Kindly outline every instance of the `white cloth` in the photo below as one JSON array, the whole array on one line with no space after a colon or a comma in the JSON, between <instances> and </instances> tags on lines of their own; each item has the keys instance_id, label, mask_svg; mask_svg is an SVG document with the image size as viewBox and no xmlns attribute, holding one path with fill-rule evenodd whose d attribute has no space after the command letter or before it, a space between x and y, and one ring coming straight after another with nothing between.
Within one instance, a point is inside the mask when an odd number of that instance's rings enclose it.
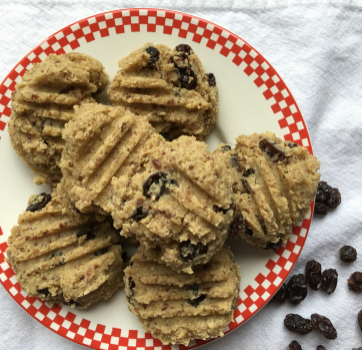
<instances>
[{"instance_id":1,"label":"white cloth","mask_svg":"<svg viewBox=\"0 0 362 350\"><path fill-rule=\"evenodd\" d=\"M271 304L266 306L246 323L222 339L205 346L208 350L227 349L232 350L267 349L276 350L287 349L291 340L297 339L304 349L315 349L321 343L329 350L351 349L362 345L362 334L357 325L357 312L362 309L361 295L348 290L347 279L353 271L361 270L362 248L362 222L361 218L362 198L362 161L361 157L362 127L361 103L362 99L362 6L356 1L283 1L279 0L251 1L230 1L222 0L205 4L199 0L169 0L148 2L144 1L89 0L69 1L19 0L15 1L1 0L0 5L1 22L0 33L0 82L22 57L47 36L69 24L90 15L118 8L149 7L167 8L187 12L214 22L232 31L252 45L271 63L287 84L298 104L308 127L314 151L321 162L322 179L339 188L342 195L342 205L324 218L314 217L308 238L301 254L291 274L304 273L306 262L314 258L322 264L322 268L336 268L339 275L337 290L331 295L310 290L306 299L297 307L287 303L281 306ZM79 350L83 347L61 337L43 326L21 309L4 288L0 285L0 349L13 350L64 349ZM338 339L328 340L317 332L302 336L289 332L282 323L287 313L297 313L305 317L318 313L328 316L338 331ZM359 256L353 264L342 263L339 259L339 248L347 243L357 248Z\"/></svg>"}]
</instances>

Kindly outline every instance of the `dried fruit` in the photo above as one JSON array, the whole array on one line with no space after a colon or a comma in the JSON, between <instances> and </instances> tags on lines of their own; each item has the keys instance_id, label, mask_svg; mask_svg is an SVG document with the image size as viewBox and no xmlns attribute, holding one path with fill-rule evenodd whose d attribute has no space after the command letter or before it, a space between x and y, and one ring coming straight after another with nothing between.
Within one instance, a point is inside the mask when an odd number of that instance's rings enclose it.
<instances>
[{"instance_id":1,"label":"dried fruit","mask_svg":"<svg viewBox=\"0 0 362 350\"><path fill-rule=\"evenodd\" d=\"M95 226L89 226L91 227L87 227L77 232L77 237L79 238L85 235L87 240L93 239L95 238L95 234L96 230L97 230Z\"/></svg>"},{"instance_id":2,"label":"dried fruit","mask_svg":"<svg viewBox=\"0 0 362 350\"><path fill-rule=\"evenodd\" d=\"M316 291L320 288L322 281L322 279L321 264L314 260L312 260L307 262L306 267L306 279L311 289L316 290Z\"/></svg>"},{"instance_id":3,"label":"dried fruit","mask_svg":"<svg viewBox=\"0 0 362 350\"><path fill-rule=\"evenodd\" d=\"M336 188L332 188L328 183L324 181L320 181L318 185L317 191L316 194L316 200L315 213L324 215L326 214L328 209L333 209L337 207L341 202L341 196L339 190ZM319 203L318 205L316 204Z\"/></svg>"},{"instance_id":4,"label":"dried fruit","mask_svg":"<svg viewBox=\"0 0 362 350\"><path fill-rule=\"evenodd\" d=\"M137 206L135 211L131 216L130 218L133 219L138 222L142 220L143 218L147 217L148 213L148 210L144 210L143 212L143 207L141 206Z\"/></svg>"},{"instance_id":5,"label":"dried fruit","mask_svg":"<svg viewBox=\"0 0 362 350\"><path fill-rule=\"evenodd\" d=\"M317 350L326 350L324 346L320 345L318 345L316 349Z\"/></svg>"},{"instance_id":6,"label":"dried fruit","mask_svg":"<svg viewBox=\"0 0 362 350\"><path fill-rule=\"evenodd\" d=\"M348 285L349 289L354 291L358 293L362 292L362 273L360 272L354 272L350 277L348 280Z\"/></svg>"},{"instance_id":7,"label":"dried fruit","mask_svg":"<svg viewBox=\"0 0 362 350\"><path fill-rule=\"evenodd\" d=\"M329 294L333 293L335 291L337 284L338 278L338 274L336 270L334 269L328 269L323 272L322 283L322 289L328 293Z\"/></svg>"},{"instance_id":8,"label":"dried fruit","mask_svg":"<svg viewBox=\"0 0 362 350\"><path fill-rule=\"evenodd\" d=\"M255 169L251 168L247 169L245 172L244 170L243 177L249 177L250 175L255 173Z\"/></svg>"},{"instance_id":9,"label":"dried fruit","mask_svg":"<svg viewBox=\"0 0 362 350\"><path fill-rule=\"evenodd\" d=\"M306 298L308 292L306 282L305 276L302 274L299 274L292 276L287 285L287 297L290 302L295 305L297 305Z\"/></svg>"},{"instance_id":10,"label":"dried fruit","mask_svg":"<svg viewBox=\"0 0 362 350\"><path fill-rule=\"evenodd\" d=\"M189 299L187 300L192 306L196 308L206 297L206 294L201 294L198 298L194 299Z\"/></svg>"},{"instance_id":11,"label":"dried fruit","mask_svg":"<svg viewBox=\"0 0 362 350\"><path fill-rule=\"evenodd\" d=\"M264 249L270 250L274 250L279 249L282 244L282 240L280 238L280 240L274 243L271 242L267 243L266 248Z\"/></svg>"},{"instance_id":12,"label":"dried fruit","mask_svg":"<svg viewBox=\"0 0 362 350\"><path fill-rule=\"evenodd\" d=\"M146 67L151 69L155 69L155 63L158 61L160 54L159 50L156 48L151 46L147 48L145 50L150 56Z\"/></svg>"},{"instance_id":13,"label":"dried fruit","mask_svg":"<svg viewBox=\"0 0 362 350\"><path fill-rule=\"evenodd\" d=\"M213 73L206 73L206 74L208 81L209 86L216 86L216 81L215 77Z\"/></svg>"},{"instance_id":14,"label":"dried fruit","mask_svg":"<svg viewBox=\"0 0 362 350\"><path fill-rule=\"evenodd\" d=\"M269 156L269 157L274 158L272 162L276 162L283 161L286 157L285 153L280 149L278 147L278 143L266 138L262 139L259 143L259 148Z\"/></svg>"},{"instance_id":15,"label":"dried fruit","mask_svg":"<svg viewBox=\"0 0 362 350\"><path fill-rule=\"evenodd\" d=\"M38 288L36 289L38 293L44 295L42 296L47 297L51 296L51 294L47 288L42 289L38 289Z\"/></svg>"},{"instance_id":16,"label":"dried fruit","mask_svg":"<svg viewBox=\"0 0 362 350\"><path fill-rule=\"evenodd\" d=\"M228 237L231 238L235 238L238 234L240 232L244 229L245 225L244 219L240 211L239 210L235 210L233 215L233 219L229 227L228 232Z\"/></svg>"},{"instance_id":17,"label":"dried fruit","mask_svg":"<svg viewBox=\"0 0 362 350\"><path fill-rule=\"evenodd\" d=\"M180 243L180 253L183 260L186 261L192 260L202 255L206 254L208 250L208 246L205 246L200 242L196 244L192 244L190 240L188 240Z\"/></svg>"},{"instance_id":18,"label":"dried fruit","mask_svg":"<svg viewBox=\"0 0 362 350\"><path fill-rule=\"evenodd\" d=\"M312 314L311 317L311 323L313 328L319 331L323 334L325 338L330 339L336 339L337 337L337 332L330 320L326 317L318 314Z\"/></svg>"},{"instance_id":19,"label":"dried fruit","mask_svg":"<svg viewBox=\"0 0 362 350\"><path fill-rule=\"evenodd\" d=\"M41 193L34 198L26 209L26 211L35 212L35 211L39 211L45 207L50 201L51 199L51 195L46 193Z\"/></svg>"},{"instance_id":20,"label":"dried fruit","mask_svg":"<svg viewBox=\"0 0 362 350\"><path fill-rule=\"evenodd\" d=\"M302 350L302 348L300 344L295 340L293 340L289 345L289 349L292 350Z\"/></svg>"},{"instance_id":21,"label":"dried fruit","mask_svg":"<svg viewBox=\"0 0 362 350\"><path fill-rule=\"evenodd\" d=\"M361 331L362 333L362 310L360 310L358 314L358 323Z\"/></svg>"},{"instance_id":22,"label":"dried fruit","mask_svg":"<svg viewBox=\"0 0 362 350\"><path fill-rule=\"evenodd\" d=\"M304 335L309 333L312 332L313 328L312 327L310 319L306 319L301 316L297 314L287 314L284 320L284 324L288 330L299 334Z\"/></svg>"},{"instance_id":23,"label":"dried fruit","mask_svg":"<svg viewBox=\"0 0 362 350\"><path fill-rule=\"evenodd\" d=\"M134 290L133 290L135 286L136 286L134 281L133 281L132 277L129 277L128 280L129 287L130 291L129 295L126 296L131 297L134 295Z\"/></svg>"},{"instance_id":24,"label":"dried fruit","mask_svg":"<svg viewBox=\"0 0 362 350\"><path fill-rule=\"evenodd\" d=\"M327 213L327 209L328 209L326 205L322 203L318 202L316 202L314 208L314 213L320 215L326 215Z\"/></svg>"},{"instance_id":25,"label":"dried fruit","mask_svg":"<svg viewBox=\"0 0 362 350\"><path fill-rule=\"evenodd\" d=\"M283 283L283 284L279 289L277 292L270 301L270 302L274 302L278 304L282 304L285 302L287 295L287 287L285 283Z\"/></svg>"},{"instance_id":26,"label":"dried fruit","mask_svg":"<svg viewBox=\"0 0 362 350\"><path fill-rule=\"evenodd\" d=\"M357 253L356 249L351 246L344 245L340 250L340 260L347 263L352 262L354 262L357 258Z\"/></svg>"},{"instance_id":27,"label":"dried fruit","mask_svg":"<svg viewBox=\"0 0 362 350\"><path fill-rule=\"evenodd\" d=\"M148 198L150 199L154 197L154 200L158 200L163 193L165 189L166 182L164 181L166 178L166 173L161 172L157 172L151 175L150 175L143 185L143 195ZM151 191L151 187L157 187L152 190ZM156 186L151 186L153 185L158 185Z\"/></svg>"},{"instance_id":28,"label":"dried fruit","mask_svg":"<svg viewBox=\"0 0 362 350\"><path fill-rule=\"evenodd\" d=\"M178 52L185 52L189 54L193 53L192 52L192 48L187 44L178 44L180 45L176 46L175 50Z\"/></svg>"}]
</instances>

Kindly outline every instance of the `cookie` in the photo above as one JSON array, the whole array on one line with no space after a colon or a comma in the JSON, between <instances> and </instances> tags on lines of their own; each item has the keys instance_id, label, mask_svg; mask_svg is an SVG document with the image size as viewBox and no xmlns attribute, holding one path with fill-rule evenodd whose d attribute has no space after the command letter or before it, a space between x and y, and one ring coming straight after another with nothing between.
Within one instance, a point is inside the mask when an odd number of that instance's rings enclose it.
<instances>
[{"instance_id":1,"label":"cookie","mask_svg":"<svg viewBox=\"0 0 362 350\"><path fill-rule=\"evenodd\" d=\"M131 312L137 315L145 330L164 343L181 344L188 345L191 340L222 336L225 328L233 319L233 315L236 308L239 294L240 284L239 268L233 259L233 255L226 245L205 265L200 265L195 268L194 274L177 273L170 268L159 262L157 250L149 250L141 246L131 260L130 264L125 270L124 280L128 306Z\"/></svg>"},{"instance_id":2,"label":"cookie","mask_svg":"<svg viewBox=\"0 0 362 350\"><path fill-rule=\"evenodd\" d=\"M7 257L16 273L16 277L22 288L31 296L46 300L51 304L56 303L61 303L79 308L85 308L100 299L106 299L112 296L123 283L123 277L122 250L119 244L119 234L105 218L93 215L79 214L70 203L60 183L52 195L44 193L30 198L26 211L19 216L18 225L14 226L8 239Z\"/></svg>"},{"instance_id":3,"label":"cookie","mask_svg":"<svg viewBox=\"0 0 362 350\"><path fill-rule=\"evenodd\" d=\"M137 162L140 166L135 173L112 179L112 195L107 210L111 213L116 228L122 228L121 235L128 236L133 234L140 243L147 248L159 248L159 257L161 261L171 267L176 271L191 273L194 265L207 263L216 252L220 250L227 237L233 216L233 208L231 200L231 189L225 186L222 180L223 169L203 143L190 136L182 136L171 142L165 140L158 134L153 134L145 144L139 155Z\"/></svg>"},{"instance_id":4,"label":"cookie","mask_svg":"<svg viewBox=\"0 0 362 350\"><path fill-rule=\"evenodd\" d=\"M108 75L99 61L85 54L73 52L57 56L53 54L47 57L44 61L37 63L28 71L24 75L22 81L16 84L15 91L12 96L12 110L8 129L11 142L16 152L37 176L34 181L39 184L43 183L56 184L61 180L61 172L58 166L61 154L64 148L64 142L61 136L64 125L74 117L73 105L77 105L94 94L104 89L109 84Z\"/></svg>"},{"instance_id":5,"label":"cookie","mask_svg":"<svg viewBox=\"0 0 362 350\"><path fill-rule=\"evenodd\" d=\"M100 104L84 103L79 106L75 106L75 118L65 126L63 133L66 148L62 155L60 165L64 178L64 185L76 207L82 212L95 212L105 213L105 209L112 194L111 189L111 179L126 174L132 174L138 166L138 155L147 139L155 132L145 118L140 118L121 107L107 106Z\"/></svg>"},{"instance_id":6,"label":"cookie","mask_svg":"<svg viewBox=\"0 0 362 350\"><path fill-rule=\"evenodd\" d=\"M234 149L227 145L220 145L214 152L215 157L224 164L224 170L225 183L233 189L233 200L235 204L238 227L234 227L233 235L239 234L244 239L250 243L263 248L276 249L291 236L293 226L299 223L305 216L310 208L310 204L314 198L317 188L320 176L318 172L319 164L315 156L310 155L307 149L289 141L283 141L270 132L265 134L241 135L236 139L237 143Z\"/></svg>"},{"instance_id":7,"label":"cookie","mask_svg":"<svg viewBox=\"0 0 362 350\"><path fill-rule=\"evenodd\" d=\"M192 135L201 140L209 133L216 121L218 109L218 91L215 77L212 73L206 74L199 58L188 44L180 44L174 50L162 44L155 45L148 43L143 46L118 62L120 69L113 80L108 92L109 99L113 105L123 105L138 114L146 116L150 123L155 127L156 131L171 139L183 134Z\"/></svg>"}]
</instances>

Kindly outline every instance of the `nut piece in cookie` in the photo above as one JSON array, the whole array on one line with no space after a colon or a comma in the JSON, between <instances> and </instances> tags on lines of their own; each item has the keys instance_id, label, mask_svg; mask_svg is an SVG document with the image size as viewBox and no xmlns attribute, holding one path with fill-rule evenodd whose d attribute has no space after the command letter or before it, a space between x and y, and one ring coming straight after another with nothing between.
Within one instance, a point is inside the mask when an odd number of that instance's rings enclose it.
<instances>
[{"instance_id":1,"label":"nut piece in cookie","mask_svg":"<svg viewBox=\"0 0 362 350\"><path fill-rule=\"evenodd\" d=\"M32 197L26 211L19 216L18 225L14 226L8 239L7 255L22 288L31 296L46 300L50 303L61 303L79 308L85 308L100 299L107 299L112 296L123 283L123 264L121 256L122 250L119 244L119 234L104 217L84 214L79 214L70 203L60 182L51 196L51 200L46 203L38 198L45 198L44 194ZM35 210L28 210L36 205Z\"/></svg>"},{"instance_id":2,"label":"nut piece in cookie","mask_svg":"<svg viewBox=\"0 0 362 350\"><path fill-rule=\"evenodd\" d=\"M85 100L92 100L91 96L103 90L108 84L109 80L102 64L97 60L85 54L73 52L57 56L53 54L47 57L44 61L37 63L28 71L24 75L22 79L15 87L15 91L12 96L12 111L9 123L10 140L15 150L21 158L37 176L34 181L38 183L45 183L56 184L61 180L61 173L59 167L60 156L64 148L64 142L61 136L64 125L74 117L73 106L79 104Z\"/></svg>"},{"instance_id":3,"label":"nut piece in cookie","mask_svg":"<svg viewBox=\"0 0 362 350\"><path fill-rule=\"evenodd\" d=\"M233 189L233 201L240 216L238 232L243 239L250 243L266 249L276 249L291 236L293 226L303 219L310 208L310 204L313 200L316 192L320 175L317 171L320 165L315 156L310 155L307 149L289 141L283 141L271 133L238 136L235 148L225 145L220 145L214 152L214 157L224 164L224 177L226 185Z\"/></svg>"},{"instance_id":4,"label":"nut piece in cookie","mask_svg":"<svg viewBox=\"0 0 362 350\"><path fill-rule=\"evenodd\" d=\"M125 270L124 280L128 306L131 312L137 315L146 332L150 332L152 336L160 340L165 344L181 344L188 345L191 340L222 336L225 328L233 319L233 315L236 308L239 295L240 281L239 268L233 259L233 255L226 245L205 265L200 265L195 268L194 274L178 273L158 261L157 251L147 249L141 246L132 258L129 266Z\"/></svg>"},{"instance_id":5,"label":"nut piece in cookie","mask_svg":"<svg viewBox=\"0 0 362 350\"><path fill-rule=\"evenodd\" d=\"M155 128L157 132L162 133L166 138L171 139L175 138L182 134L193 135L198 139L204 139L215 123L218 110L218 91L215 77L212 73L206 74L198 57L188 44L180 44L174 50L162 44L155 45L150 42L143 46L118 62L120 69L117 73L107 93L113 105L122 105L140 115L144 115Z\"/></svg>"}]
</instances>

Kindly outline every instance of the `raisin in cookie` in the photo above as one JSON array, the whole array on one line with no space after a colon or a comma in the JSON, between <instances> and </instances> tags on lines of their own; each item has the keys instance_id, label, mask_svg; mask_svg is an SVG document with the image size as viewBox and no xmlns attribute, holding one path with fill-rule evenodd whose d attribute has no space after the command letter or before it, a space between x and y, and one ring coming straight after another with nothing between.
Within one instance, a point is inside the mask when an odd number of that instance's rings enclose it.
<instances>
[{"instance_id":1,"label":"raisin in cookie","mask_svg":"<svg viewBox=\"0 0 362 350\"><path fill-rule=\"evenodd\" d=\"M46 193L31 197L26 211L19 216L18 224L12 228L8 241L7 257L17 275L17 279L23 289L32 296L47 300L50 304L61 303L79 308L85 308L100 299L106 299L113 295L123 283L123 265L121 255L122 251L119 242L119 234L105 218L93 215L79 214L70 203L60 182L52 195Z\"/></svg>"},{"instance_id":2,"label":"raisin in cookie","mask_svg":"<svg viewBox=\"0 0 362 350\"><path fill-rule=\"evenodd\" d=\"M87 55L80 53L68 53L57 56L52 54L43 61L34 65L31 69L24 74L22 81L16 84L15 91L12 96L12 111L9 123L10 140L15 150L21 158L37 176L34 181L38 183L47 183L54 184L60 181L61 173L58 166L64 145L61 135L65 124L74 117L73 106L79 104L93 94L101 91L109 84L108 75L99 61Z\"/></svg>"},{"instance_id":3,"label":"raisin in cookie","mask_svg":"<svg viewBox=\"0 0 362 350\"><path fill-rule=\"evenodd\" d=\"M111 213L116 228L122 228L121 235L128 236L133 234L142 245L147 248L159 248L161 261L177 271L191 273L194 265L205 263L222 247L228 234L233 217L233 206L231 200L231 189L225 186L222 180L223 169L203 143L190 136L182 136L171 142L165 140L158 134L154 134L145 143L136 162L140 165L135 173L112 179L112 195L107 210Z\"/></svg>"},{"instance_id":4,"label":"raisin in cookie","mask_svg":"<svg viewBox=\"0 0 362 350\"><path fill-rule=\"evenodd\" d=\"M122 105L141 115L145 115L158 132L171 139L183 134L193 135L200 139L204 139L216 121L218 109L218 92L215 77L212 73L206 74L198 57L188 44L180 44L173 50L162 44L156 45L148 43L143 46L118 62L120 68L108 91L108 95L113 105Z\"/></svg>"},{"instance_id":5,"label":"raisin in cookie","mask_svg":"<svg viewBox=\"0 0 362 350\"><path fill-rule=\"evenodd\" d=\"M318 172L319 164L315 156L310 155L307 149L289 141L283 141L270 132L263 134L254 134L249 136L241 135L236 139L237 143L234 149L227 145L220 145L214 152L215 157L224 164L224 170L225 183L233 189L233 201L236 206L236 212L238 227L234 227L234 235L240 233L241 237L250 243L263 248L274 249L278 247L289 238L292 232L292 227L302 220L308 211L316 192L320 176Z\"/></svg>"},{"instance_id":6,"label":"raisin in cookie","mask_svg":"<svg viewBox=\"0 0 362 350\"><path fill-rule=\"evenodd\" d=\"M124 280L128 306L131 312L137 315L145 330L164 343L181 344L188 345L191 340L222 336L225 328L233 319L233 315L236 308L239 295L240 281L239 268L233 259L233 255L226 245L205 265L200 265L195 268L194 274L177 273L170 268L159 262L157 250L148 250L141 246L131 260L130 266L126 268Z\"/></svg>"},{"instance_id":7,"label":"raisin in cookie","mask_svg":"<svg viewBox=\"0 0 362 350\"><path fill-rule=\"evenodd\" d=\"M132 174L139 167L138 156L144 144L155 131L145 118L139 118L122 107L106 106L101 104L85 103L79 106L75 106L75 118L65 126L63 136L66 146L61 159L60 165L64 178L64 185L76 207L82 212L104 212L111 196L111 178Z\"/></svg>"}]
</instances>

